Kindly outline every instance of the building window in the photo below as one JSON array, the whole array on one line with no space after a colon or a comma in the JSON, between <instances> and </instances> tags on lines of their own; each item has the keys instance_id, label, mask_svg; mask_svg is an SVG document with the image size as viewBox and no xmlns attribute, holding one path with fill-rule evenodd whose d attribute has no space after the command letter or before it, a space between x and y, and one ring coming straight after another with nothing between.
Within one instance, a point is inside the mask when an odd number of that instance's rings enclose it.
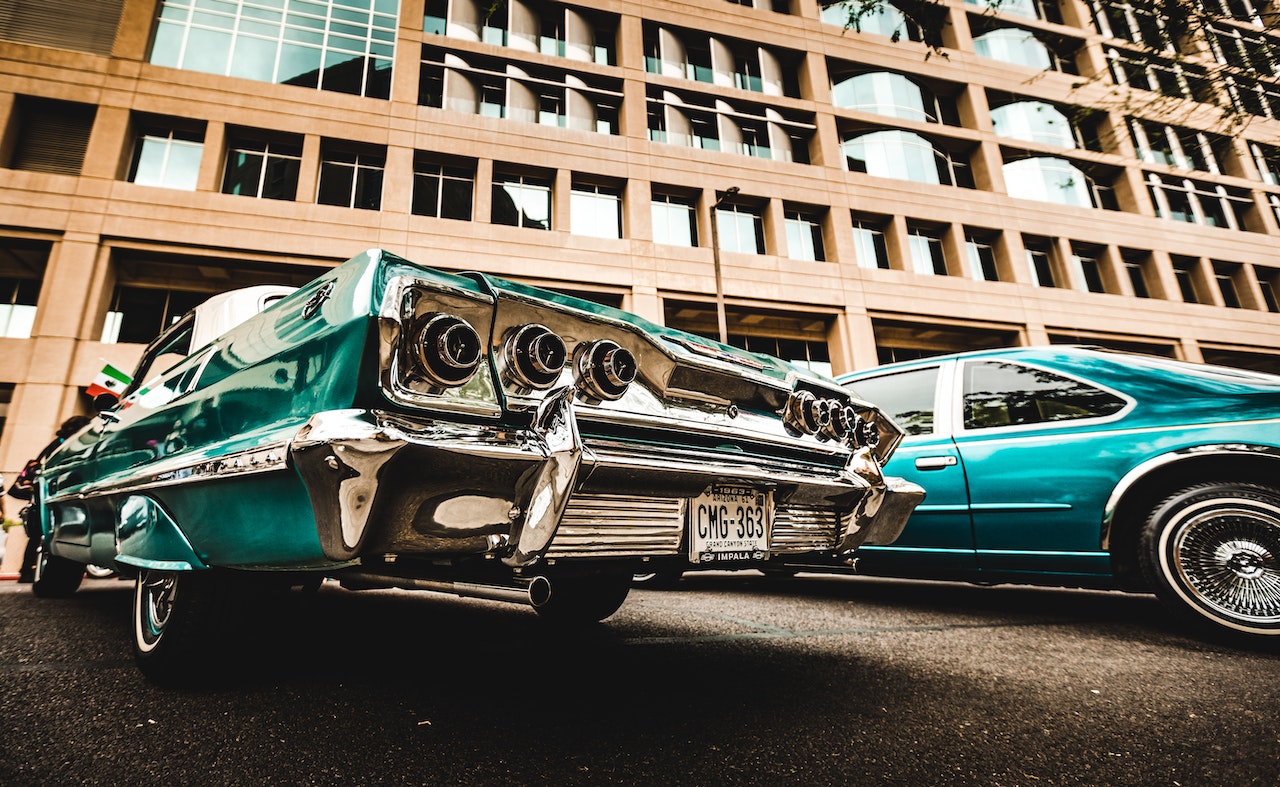
<instances>
[{"instance_id":1,"label":"building window","mask_svg":"<svg viewBox=\"0 0 1280 787\"><path fill-rule=\"evenodd\" d=\"M919 226L908 226L908 247L913 271L919 274L946 276L947 272L946 261L940 232Z\"/></svg>"},{"instance_id":2,"label":"building window","mask_svg":"<svg viewBox=\"0 0 1280 787\"><path fill-rule=\"evenodd\" d=\"M966 4L979 6L996 13L1051 22L1057 24L1063 24L1063 19L1057 0L965 0Z\"/></svg>"},{"instance_id":3,"label":"building window","mask_svg":"<svg viewBox=\"0 0 1280 787\"><path fill-rule=\"evenodd\" d=\"M972 178L966 158L935 147L928 139L917 134L899 130L884 130L860 135L842 142L846 165L850 171L863 172L873 176L907 180L921 183L973 187Z\"/></svg>"},{"instance_id":4,"label":"building window","mask_svg":"<svg viewBox=\"0 0 1280 787\"><path fill-rule=\"evenodd\" d=\"M1260 32L1247 32L1235 26L1216 24L1206 25L1207 37L1216 60L1221 64L1254 72L1262 76L1271 77L1280 76L1280 42L1270 36Z\"/></svg>"},{"instance_id":5,"label":"building window","mask_svg":"<svg viewBox=\"0 0 1280 787\"><path fill-rule=\"evenodd\" d=\"M1220 157L1229 151L1230 141L1224 137L1190 129L1171 126L1135 118L1129 118L1128 123L1133 141L1141 159L1148 162L1186 169L1191 169L1220 174Z\"/></svg>"},{"instance_id":6,"label":"building window","mask_svg":"<svg viewBox=\"0 0 1280 787\"><path fill-rule=\"evenodd\" d=\"M1254 204L1249 192L1220 185L1148 173L1147 177L1148 185L1158 216L1171 220L1237 230L1246 229L1246 219Z\"/></svg>"},{"instance_id":7,"label":"building window","mask_svg":"<svg viewBox=\"0 0 1280 787\"><path fill-rule=\"evenodd\" d=\"M1123 252L1122 257L1122 265L1130 282L1134 295L1139 298L1147 298L1151 297L1146 278L1146 271L1147 265L1144 259L1131 252ZM1142 255L1148 257L1150 255Z\"/></svg>"},{"instance_id":8,"label":"building window","mask_svg":"<svg viewBox=\"0 0 1280 787\"><path fill-rule=\"evenodd\" d=\"M1158 51L1170 49L1173 42L1160 17L1150 8L1137 7L1130 2L1110 0L1106 1L1092 0L1093 19L1095 28L1103 36L1122 39Z\"/></svg>"},{"instance_id":9,"label":"building window","mask_svg":"<svg viewBox=\"0 0 1280 787\"><path fill-rule=\"evenodd\" d=\"M981 235L973 231L966 231L966 253L968 257L970 277L978 281L999 281L997 262L994 247L990 237Z\"/></svg>"},{"instance_id":10,"label":"building window","mask_svg":"<svg viewBox=\"0 0 1280 787\"><path fill-rule=\"evenodd\" d=\"M762 215L757 211L744 205L729 203L715 209L715 219L718 225L718 233L720 246L722 250L746 254L765 254L765 248Z\"/></svg>"},{"instance_id":11,"label":"building window","mask_svg":"<svg viewBox=\"0 0 1280 787\"><path fill-rule=\"evenodd\" d=\"M190 191L194 191L197 185L203 146L203 132L152 127L142 129L138 135L131 164L128 180L138 184Z\"/></svg>"},{"instance_id":12,"label":"building window","mask_svg":"<svg viewBox=\"0 0 1280 787\"><path fill-rule=\"evenodd\" d=\"M573 184L570 199L570 230L573 234L604 238L622 238L622 192L621 188L581 182Z\"/></svg>"},{"instance_id":13,"label":"building window","mask_svg":"<svg viewBox=\"0 0 1280 787\"><path fill-rule=\"evenodd\" d=\"M1066 148L1082 147L1078 143L1073 123L1054 105L1039 101L1018 101L991 109L990 113L995 132L998 136Z\"/></svg>"},{"instance_id":14,"label":"building window","mask_svg":"<svg viewBox=\"0 0 1280 787\"><path fill-rule=\"evenodd\" d=\"M1091 191L1092 180L1068 160L1054 157L1031 157L1004 163L1003 169L1007 192L1012 197L1088 208L1095 207Z\"/></svg>"},{"instance_id":15,"label":"building window","mask_svg":"<svg viewBox=\"0 0 1280 787\"><path fill-rule=\"evenodd\" d=\"M1273 313L1280 312L1280 271L1262 268L1255 266L1255 271L1265 305L1268 311Z\"/></svg>"},{"instance_id":16,"label":"building window","mask_svg":"<svg viewBox=\"0 0 1280 787\"><path fill-rule=\"evenodd\" d=\"M398 0L334 0L330 2L290 2L287 11L281 1L255 2L248 0L162 0L149 62L181 69L385 99L389 97L399 10Z\"/></svg>"},{"instance_id":17,"label":"building window","mask_svg":"<svg viewBox=\"0 0 1280 787\"><path fill-rule=\"evenodd\" d=\"M1190 259L1173 258L1173 271L1183 301L1187 303L1199 303L1200 299L1197 294L1195 283L1195 269L1198 265L1198 261Z\"/></svg>"},{"instance_id":18,"label":"building window","mask_svg":"<svg viewBox=\"0 0 1280 787\"><path fill-rule=\"evenodd\" d=\"M1037 286L1044 287L1057 287L1050 253L1040 249L1026 248L1026 254L1031 281Z\"/></svg>"},{"instance_id":19,"label":"building window","mask_svg":"<svg viewBox=\"0 0 1280 787\"><path fill-rule=\"evenodd\" d=\"M41 282L35 279L21 279L0 277L0 337L23 339L30 337L34 322Z\"/></svg>"},{"instance_id":20,"label":"building window","mask_svg":"<svg viewBox=\"0 0 1280 787\"><path fill-rule=\"evenodd\" d=\"M861 219L854 217L853 222L853 238L856 260L859 267L886 269L891 268L883 229L884 221Z\"/></svg>"},{"instance_id":21,"label":"building window","mask_svg":"<svg viewBox=\"0 0 1280 787\"><path fill-rule=\"evenodd\" d=\"M211 293L158 288L123 286L115 287L100 340L103 343L133 343L146 344L156 337L184 314L209 298Z\"/></svg>"},{"instance_id":22,"label":"building window","mask_svg":"<svg viewBox=\"0 0 1280 787\"><path fill-rule=\"evenodd\" d=\"M264 139L236 138L230 141L222 189L223 193L279 200L295 200L296 196L301 160L302 148L300 141L269 141Z\"/></svg>"},{"instance_id":23,"label":"building window","mask_svg":"<svg viewBox=\"0 0 1280 787\"><path fill-rule=\"evenodd\" d=\"M924 90L906 76L890 72L871 72L854 75L834 83L832 87L832 102L834 106L890 117L926 122L940 122L937 116L925 108L934 102L927 100Z\"/></svg>"},{"instance_id":24,"label":"building window","mask_svg":"<svg viewBox=\"0 0 1280 787\"><path fill-rule=\"evenodd\" d=\"M787 239L788 255L791 259L806 261L826 261L823 243L822 216L814 212L788 209L783 212Z\"/></svg>"},{"instance_id":25,"label":"building window","mask_svg":"<svg viewBox=\"0 0 1280 787\"><path fill-rule=\"evenodd\" d=\"M1254 142L1249 142L1249 147L1260 176L1263 182L1275 186L1280 186L1280 147Z\"/></svg>"},{"instance_id":26,"label":"building window","mask_svg":"<svg viewBox=\"0 0 1280 787\"><path fill-rule=\"evenodd\" d=\"M1031 32L1017 28L999 28L985 33L973 39L974 50L979 56L1002 62L1040 70L1056 70L1057 60L1046 46L1037 39Z\"/></svg>"},{"instance_id":27,"label":"building window","mask_svg":"<svg viewBox=\"0 0 1280 787\"><path fill-rule=\"evenodd\" d=\"M1280 85L1264 82L1241 75L1229 74L1226 78L1226 86L1234 108L1238 111L1265 118L1280 119Z\"/></svg>"},{"instance_id":28,"label":"building window","mask_svg":"<svg viewBox=\"0 0 1280 787\"><path fill-rule=\"evenodd\" d=\"M492 189L492 223L504 225L545 230L551 230L552 187L550 179L511 173L495 173Z\"/></svg>"},{"instance_id":29,"label":"building window","mask_svg":"<svg viewBox=\"0 0 1280 787\"><path fill-rule=\"evenodd\" d=\"M728 338L731 345L753 352L768 354L830 377L832 373L828 344L824 341L810 340L798 338L786 338L762 336L746 336L731 334Z\"/></svg>"},{"instance_id":30,"label":"building window","mask_svg":"<svg viewBox=\"0 0 1280 787\"><path fill-rule=\"evenodd\" d=\"M874 4L865 2L851 2L846 0L823 4L821 11L821 19L823 23L850 29L862 33L883 36L897 40L920 41L922 36L920 28L911 22L891 3L882 1Z\"/></svg>"},{"instance_id":31,"label":"building window","mask_svg":"<svg viewBox=\"0 0 1280 787\"><path fill-rule=\"evenodd\" d=\"M414 176L411 212L416 215L469 221L472 217L473 197L476 165L472 162L441 161L418 150L414 158Z\"/></svg>"},{"instance_id":32,"label":"building window","mask_svg":"<svg viewBox=\"0 0 1280 787\"><path fill-rule=\"evenodd\" d=\"M692 199L654 191L651 198L652 229L654 242L660 244L687 247L694 247L698 245L696 213L694 203Z\"/></svg>"},{"instance_id":33,"label":"building window","mask_svg":"<svg viewBox=\"0 0 1280 787\"><path fill-rule=\"evenodd\" d=\"M324 147L320 166L317 202L321 204L368 210L380 210L382 190L385 165L385 150L363 149L332 144Z\"/></svg>"},{"instance_id":34,"label":"building window","mask_svg":"<svg viewBox=\"0 0 1280 787\"><path fill-rule=\"evenodd\" d=\"M17 123L17 133L11 161L3 162L11 169L77 176L81 173L83 162L96 113L96 106L77 103L20 96L15 103L14 117Z\"/></svg>"},{"instance_id":35,"label":"building window","mask_svg":"<svg viewBox=\"0 0 1280 787\"><path fill-rule=\"evenodd\" d=\"M1229 308L1242 308L1242 305L1236 283L1236 277L1241 271L1240 266L1216 261L1213 266L1215 280L1223 300L1223 305Z\"/></svg>"},{"instance_id":36,"label":"building window","mask_svg":"<svg viewBox=\"0 0 1280 787\"><path fill-rule=\"evenodd\" d=\"M1075 267L1079 281L1079 285L1084 291L1096 293L1106 293L1106 288L1102 277L1101 264L1096 256L1077 252L1072 254L1072 262Z\"/></svg>"},{"instance_id":37,"label":"building window","mask_svg":"<svg viewBox=\"0 0 1280 787\"><path fill-rule=\"evenodd\" d=\"M1157 93L1173 98L1179 98L1210 103L1215 93L1215 86L1204 68L1180 62L1151 57L1144 54L1108 49L1107 54L1109 69L1115 84Z\"/></svg>"}]
</instances>

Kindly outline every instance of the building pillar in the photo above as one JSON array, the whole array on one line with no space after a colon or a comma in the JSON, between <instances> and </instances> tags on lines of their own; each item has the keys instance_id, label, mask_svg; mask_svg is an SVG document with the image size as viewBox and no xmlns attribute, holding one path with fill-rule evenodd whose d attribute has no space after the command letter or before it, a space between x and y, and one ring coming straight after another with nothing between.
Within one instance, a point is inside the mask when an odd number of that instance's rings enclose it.
<instances>
[{"instance_id":1,"label":"building pillar","mask_svg":"<svg viewBox=\"0 0 1280 787\"><path fill-rule=\"evenodd\" d=\"M222 171L222 162L226 154L226 127L224 122L215 120L207 122L203 145L201 161L197 178L196 191L201 192L217 192L221 190L220 178Z\"/></svg>"},{"instance_id":2,"label":"building pillar","mask_svg":"<svg viewBox=\"0 0 1280 787\"><path fill-rule=\"evenodd\" d=\"M652 225L651 192L647 182L629 178L625 185L623 196L623 237L641 241L651 241L653 236Z\"/></svg>"},{"instance_id":3,"label":"building pillar","mask_svg":"<svg viewBox=\"0 0 1280 787\"><path fill-rule=\"evenodd\" d=\"M116 37L113 43L112 57L126 60L145 61L147 57L147 47L150 41L150 36L160 0L124 0L121 10L120 21Z\"/></svg>"},{"instance_id":4,"label":"building pillar","mask_svg":"<svg viewBox=\"0 0 1280 787\"><path fill-rule=\"evenodd\" d=\"M763 221L765 248L765 253L781 257L787 257L789 253L786 232L784 203L779 199L769 199L765 204L762 217Z\"/></svg>"},{"instance_id":5,"label":"building pillar","mask_svg":"<svg viewBox=\"0 0 1280 787\"><path fill-rule=\"evenodd\" d=\"M95 178L107 180L118 180L125 177L132 149L130 110L124 107L98 106L88 143L81 172L82 178Z\"/></svg>"},{"instance_id":6,"label":"building pillar","mask_svg":"<svg viewBox=\"0 0 1280 787\"><path fill-rule=\"evenodd\" d=\"M620 110L619 133L622 139L648 139L647 100L645 77L645 57L642 19L636 15L624 15L620 17L617 41L617 62L623 69L623 98Z\"/></svg>"},{"instance_id":7,"label":"building pillar","mask_svg":"<svg viewBox=\"0 0 1280 787\"><path fill-rule=\"evenodd\" d=\"M414 151L412 147L398 146L388 146L386 156L381 211L388 213L409 214L412 208L414 169Z\"/></svg>"},{"instance_id":8,"label":"building pillar","mask_svg":"<svg viewBox=\"0 0 1280 787\"><path fill-rule=\"evenodd\" d=\"M320 136L312 134L305 134L299 170L296 200L300 203L314 204L317 196L319 174L322 151L322 140Z\"/></svg>"},{"instance_id":9,"label":"building pillar","mask_svg":"<svg viewBox=\"0 0 1280 787\"><path fill-rule=\"evenodd\" d=\"M492 224L492 210L493 160L485 158L477 161L474 186L474 224Z\"/></svg>"},{"instance_id":10,"label":"building pillar","mask_svg":"<svg viewBox=\"0 0 1280 787\"><path fill-rule=\"evenodd\" d=\"M851 312L847 310L837 316L830 331L830 339L833 368L833 373L840 374L847 372L872 368L880 364L872 319L865 311ZM836 360L838 354L844 362L850 363L848 367L838 366Z\"/></svg>"}]
</instances>

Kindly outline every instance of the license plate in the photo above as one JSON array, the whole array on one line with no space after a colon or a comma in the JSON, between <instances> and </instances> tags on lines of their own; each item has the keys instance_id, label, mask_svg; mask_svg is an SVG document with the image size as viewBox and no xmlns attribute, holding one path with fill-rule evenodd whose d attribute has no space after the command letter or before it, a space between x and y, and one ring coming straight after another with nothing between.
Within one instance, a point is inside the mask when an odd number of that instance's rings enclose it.
<instances>
[{"instance_id":1,"label":"license plate","mask_svg":"<svg viewBox=\"0 0 1280 787\"><path fill-rule=\"evenodd\" d=\"M771 492L765 492L748 487L715 485L689 501L688 516L690 539L690 561L697 563L726 563L767 559L773 510Z\"/></svg>"}]
</instances>

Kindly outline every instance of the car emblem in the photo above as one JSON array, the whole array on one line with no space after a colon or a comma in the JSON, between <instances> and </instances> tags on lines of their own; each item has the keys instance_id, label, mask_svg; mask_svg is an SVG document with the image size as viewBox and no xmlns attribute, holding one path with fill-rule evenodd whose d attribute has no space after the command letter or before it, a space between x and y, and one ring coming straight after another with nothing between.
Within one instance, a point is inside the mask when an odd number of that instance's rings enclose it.
<instances>
[{"instance_id":1,"label":"car emblem","mask_svg":"<svg viewBox=\"0 0 1280 787\"><path fill-rule=\"evenodd\" d=\"M317 313L323 304L331 295L334 289L334 281L329 281L316 291L305 304L300 312L303 319L309 319Z\"/></svg>"}]
</instances>

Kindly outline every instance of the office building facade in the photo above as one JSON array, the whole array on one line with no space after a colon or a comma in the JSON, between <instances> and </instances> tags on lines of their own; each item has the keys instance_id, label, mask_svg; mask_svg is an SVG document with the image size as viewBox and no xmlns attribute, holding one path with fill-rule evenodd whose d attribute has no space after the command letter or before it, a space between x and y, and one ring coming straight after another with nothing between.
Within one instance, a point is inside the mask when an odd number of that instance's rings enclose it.
<instances>
[{"instance_id":1,"label":"office building facade","mask_svg":"<svg viewBox=\"0 0 1280 787\"><path fill-rule=\"evenodd\" d=\"M730 342L837 373L924 354L1015 344L1090 343L1280 372L1280 54L1264 23L1266 9L1248 0L1196 0L1219 18L1185 42L1184 53L1153 57L1143 48L1154 22L1119 0L1004 0L991 6L958 0L883 7L847 30L849 8L810 0L599 0L587 4L554 0L0 0L0 471L15 472L66 415L88 409L84 390L105 361L129 369L148 339L210 293L260 283L298 284L361 250L377 246L446 270L478 269L628 309L661 323L715 337L719 286Z\"/></svg>"}]
</instances>

